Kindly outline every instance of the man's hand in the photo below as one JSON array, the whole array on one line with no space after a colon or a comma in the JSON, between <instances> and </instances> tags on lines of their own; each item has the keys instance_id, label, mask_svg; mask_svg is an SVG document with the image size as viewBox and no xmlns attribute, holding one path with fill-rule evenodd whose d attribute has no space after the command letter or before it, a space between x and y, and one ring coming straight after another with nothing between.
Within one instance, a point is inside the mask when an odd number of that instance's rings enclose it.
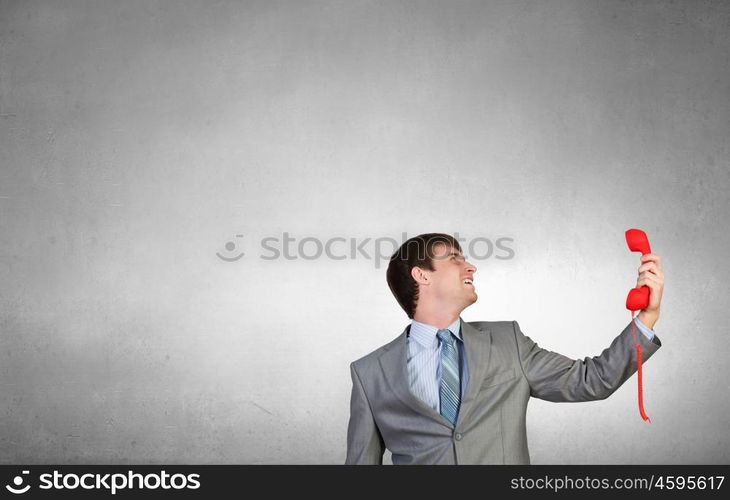
<instances>
[{"instance_id":1,"label":"man's hand","mask_svg":"<svg viewBox=\"0 0 730 500\"><path fill-rule=\"evenodd\" d=\"M658 319L660 312L660 305L664 287L664 275L661 263L661 259L658 255L652 254L641 255L642 264L638 269L637 288L645 285L650 288L650 297L648 306L640 311L638 316L639 320L650 328L652 328Z\"/></svg>"}]
</instances>

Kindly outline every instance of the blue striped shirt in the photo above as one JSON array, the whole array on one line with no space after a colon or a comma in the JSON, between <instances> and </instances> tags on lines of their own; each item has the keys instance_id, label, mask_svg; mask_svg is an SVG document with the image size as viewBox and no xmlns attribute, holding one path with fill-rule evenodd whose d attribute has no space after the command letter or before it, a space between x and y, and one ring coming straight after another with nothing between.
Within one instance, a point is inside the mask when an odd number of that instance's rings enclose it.
<instances>
[{"instance_id":1,"label":"blue striped shirt","mask_svg":"<svg viewBox=\"0 0 730 500\"><path fill-rule=\"evenodd\" d=\"M407 362L410 391L428 405L438 412L440 407L439 401L441 374L441 347L437 334L439 328L413 320L406 342L408 347ZM463 340L461 334L461 325L460 318L457 319L447 327L456 337L458 346L457 353L461 370L461 394L462 400L468 381L468 370Z\"/></svg>"},{"instance_id":2,"label":"blue striped shirt","mask_svg":"<svg viewBox=\"0 0 730 500\"><path fill-rule=\"evenodd\" d=\"M440 358L441 354L441 347L437 335L437 327L413 320L406 340L407 346L407 368L410 391L425 403L436 411L440 412L439 396L440 392L441 370ZM468 382L469 372L461 330L461 322L459 317L447 327L457 338L458 349L457 354L460 362L461 372L461 398L463 399ZM651 341L654 336L654 331L644 324L636 316L634 325Z\"/></svg>"}]
</instances>

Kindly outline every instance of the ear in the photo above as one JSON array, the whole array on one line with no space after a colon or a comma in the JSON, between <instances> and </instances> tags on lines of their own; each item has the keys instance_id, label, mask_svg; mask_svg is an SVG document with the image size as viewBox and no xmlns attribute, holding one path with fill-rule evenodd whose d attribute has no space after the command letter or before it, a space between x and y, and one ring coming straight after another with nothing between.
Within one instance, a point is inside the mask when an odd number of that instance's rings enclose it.
<instances>
[{"instance_id":1,"label":"ear","mask_svg":"<svg viewBox=\"0 0 730 500\"><path fill-rule=\"evenodd\" d=\"M430 275L429 271L421 269L415 265L411 270L411 275L416 282L420 284L426 285L430 284Z\"/></svg>"}]
</instances>

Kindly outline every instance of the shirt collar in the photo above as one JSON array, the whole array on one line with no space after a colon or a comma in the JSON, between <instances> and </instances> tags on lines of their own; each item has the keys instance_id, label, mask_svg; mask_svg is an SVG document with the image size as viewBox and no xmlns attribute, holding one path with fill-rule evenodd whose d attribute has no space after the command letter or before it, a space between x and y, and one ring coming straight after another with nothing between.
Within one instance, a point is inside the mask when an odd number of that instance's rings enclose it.
<instances>
[{"instance_id":1,"label":"shirt collar","mask_svg":"<svg viewBox=\"0 0 730 500\"><path fill-rule=\"evenodd\" d=\"M424 347L428 347L429 348L438 343L437 334L439 328L435 326L412 320L410 331L408 336ZM458 318L447 327L459 340L462 340L461 335L461 320L459 316Z\"/></svg>"}]
</instances>

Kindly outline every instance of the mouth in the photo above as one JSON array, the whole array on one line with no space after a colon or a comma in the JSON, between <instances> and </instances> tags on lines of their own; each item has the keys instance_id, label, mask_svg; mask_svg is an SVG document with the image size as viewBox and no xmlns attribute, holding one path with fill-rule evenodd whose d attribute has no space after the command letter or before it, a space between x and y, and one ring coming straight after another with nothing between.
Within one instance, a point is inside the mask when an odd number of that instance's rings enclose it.
<instances>
[{"instance_id":1,"label":"mouth","mask_svg":"<svg viewBox=\"0 0 730 500\"><path fill-rule=\"evenodd\" d=\"M464 284L469 286L474 287L473 280L468 278L466 279L464 279L463 282Z\"/></svg>"}]
</instances>

